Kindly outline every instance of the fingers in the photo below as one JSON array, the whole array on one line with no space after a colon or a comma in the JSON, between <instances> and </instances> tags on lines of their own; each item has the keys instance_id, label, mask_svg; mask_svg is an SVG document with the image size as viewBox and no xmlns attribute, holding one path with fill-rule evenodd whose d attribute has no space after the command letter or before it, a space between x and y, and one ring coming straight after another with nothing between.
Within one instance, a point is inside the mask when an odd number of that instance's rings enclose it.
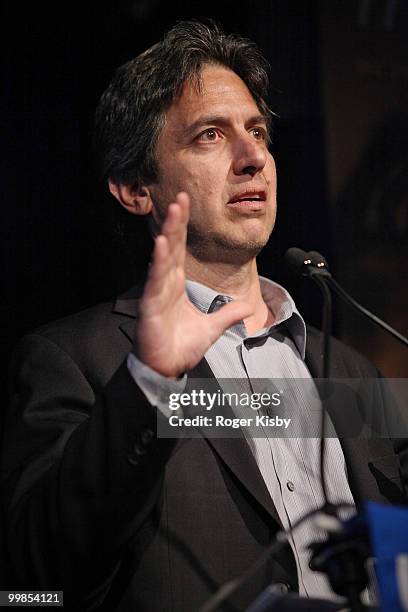
<instances>
[{"instance_id":1,"label":"fingers","mask_svg":"<svg viewBox=\"0 0 408 612\"><path fill-rule=\"evenodd\" d=\"M184 266L186 238L187 234L187 225L189 217L189 198L186 193L180 192L176 197L176 201L168 206L167 215L160 233L168 239L169 247L169 254L176 265Z\"/></svg>"},{"instance_id":2,"label":"fingers","mask_svg":"<svg viewBox=\"0 0 408 612\"><path fill-rule=\"evenodd\" d=\"M224 332L227 329L238 322L253 314L253 308L245 302L239 301L234 301L224 306L217 311L207 316L211 322L210 330L211 344L215 342Z\"/></svg>"},{"instance_id":3,"label":"fingers","mask_svg":"<svg viewBox=\"0 0 408 612\"><path fill-rule=\"evenodd\" d=\"M162 235L158 235L155 240L151 263L149 267L148 278L148 282L145 287L145 294L153 295L160 292L162 279L163 279L167 276L170 265L168 254L168 241L166 237Z\"/></svg>"},{"instance_id":4,"label":"fingers","mask_svg":"<svg viewBox=\"0 0 408 612\"><path fill-rule=\"evenodd\" d=\"M152 260L149 270L148 283L145 289L145 295L151 297L155 296L162 293L166 280L171 281L174 288L175 276L180 278L184 288L184 266L186 242L187 226L189 215L189 198L186 193L182 192L176 195L176 201L168 206L167 215L162 227L160 235L156 237ZM178 297L179 291L176 291Z\"/></svg>"},{"instance_id":5,"label":"fingers","mask_svg":"<svg viewBox=\"0 0 408 612\"><path fill-rule=\"evenodd\" d=\"M182 219L181 219L183 223L187 224L189 218L189 214L190 200L189 195L185 192L179 192L176 197L176 201L180 207L182 215Z\"/></svg>"}]
</instances>

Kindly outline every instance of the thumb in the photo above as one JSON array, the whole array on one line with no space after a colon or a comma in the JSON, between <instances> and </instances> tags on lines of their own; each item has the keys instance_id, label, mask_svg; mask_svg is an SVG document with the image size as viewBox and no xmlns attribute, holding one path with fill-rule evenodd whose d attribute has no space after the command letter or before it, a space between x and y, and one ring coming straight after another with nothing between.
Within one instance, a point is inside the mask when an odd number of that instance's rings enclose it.
<instances>
[{"instance_id":1,"label":"thumb","mask_svg":"<svg viewBox=\"0 0 408 612\"><path fill-rule=\"evenodd\" d=\"M254 311L250 305L242 301L233 301L223 306L216 312L212 313L208 316L210 320L210 328L211 344L215 342L224 332L228 328L251 315Z\"/></svg>"}]
</instances>

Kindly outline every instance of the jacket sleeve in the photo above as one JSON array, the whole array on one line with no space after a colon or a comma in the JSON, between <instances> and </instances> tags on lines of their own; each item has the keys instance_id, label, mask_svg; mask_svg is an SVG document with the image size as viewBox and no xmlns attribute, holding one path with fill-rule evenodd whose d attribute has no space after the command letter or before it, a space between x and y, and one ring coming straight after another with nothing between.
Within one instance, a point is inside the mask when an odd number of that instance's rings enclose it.
<instances>
[{"instance_id":1,"label":"jacket sleeve","mask_svg":"<svg viewBox=\"0 0 408 612\"><path fill-rule=\"evenodd\" d=\"M100 394L96 395L84 372L62 348L46 337L34 334L22 340L16 351L11 372L11 401L6 420L1 471L7 555L13 583L7 587L64 590L64 600L73 602L82 610L95 609L104 598L118 570L126 547L159 500L164 467L176 441L172 439L156 439L157 414L130 375L124 360Z\"/></svg>"}]
</instances>

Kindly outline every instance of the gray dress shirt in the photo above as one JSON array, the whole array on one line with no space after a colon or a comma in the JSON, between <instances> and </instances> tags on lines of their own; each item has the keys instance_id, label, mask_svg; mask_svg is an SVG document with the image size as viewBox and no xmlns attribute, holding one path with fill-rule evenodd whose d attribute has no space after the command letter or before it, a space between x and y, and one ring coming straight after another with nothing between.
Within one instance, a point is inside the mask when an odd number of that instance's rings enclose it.
<instances>
[{"instance_id":1,"label":"gray dress shirt","mask_svg":"<svg viewBox=\"0 0 408 612\"><path fill-rule=\"evenodd\" d=\"M205 358L224 392L241 391L260 392L256 385L291 379L288 401L297 426L296 437L287 433L281 438L267 429L254 431L249 428L242 428L272 499L284 528L289 529L300 517L323 504L323 499L319 468L320 441L318 429L313 437L301 436L302 427L310 431L311 415L315 416L322 408L310 373L304 361L306 338L305 324L288 292L277 284L260 276L262 296L275 318L273 325L249 336L242 321L228 329L208 350ZM313 522L307 521L294 532L290 541L297 564L300 595L335 599L324 575L311 571L308 564L310 557L308 546L311 542L321 539L323 535ZM169 381L140 362L132 353L128 359L129 370L152 404L169 415L166 403L169 393L183 391L186 377L178 381ZM329 498L332 503L354 503L348 482L344 457L338 438L326 438L325 473ZM210 313L232 299L198 283L187 280L186 288L190 301L203 312ZM231 406L233 410L242 415L242 408Z\"/></svg>"}]
</instances>

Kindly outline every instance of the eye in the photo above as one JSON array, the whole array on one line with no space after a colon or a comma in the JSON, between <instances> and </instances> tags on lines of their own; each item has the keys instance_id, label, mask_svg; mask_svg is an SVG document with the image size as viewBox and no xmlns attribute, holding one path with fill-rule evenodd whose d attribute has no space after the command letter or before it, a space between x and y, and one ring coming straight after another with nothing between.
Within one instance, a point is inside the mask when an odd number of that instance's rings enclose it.
<instances>
[{"instance_id":1,"label":"eye","mask_svg":"<svg viewBox=\"0 0 408 612\"><path fill-rule=\"evenodd\" d=\"M253 135L256 140L265 141L267 138L267 133L265 129L266 128L258 127L254 127L249 130Z\"/></svg>"},{"instance_id":2,"label":"eye","mask_svg":"<svg viewBox=\"0 0 408 612\"><path fill-rule=\"evenodd\" d=\"M213 128L208 128L197 136L196 139L197 141L206 142L213 142L217 141L220 135L217 129Z\"/></svg>"}]
</instances>

